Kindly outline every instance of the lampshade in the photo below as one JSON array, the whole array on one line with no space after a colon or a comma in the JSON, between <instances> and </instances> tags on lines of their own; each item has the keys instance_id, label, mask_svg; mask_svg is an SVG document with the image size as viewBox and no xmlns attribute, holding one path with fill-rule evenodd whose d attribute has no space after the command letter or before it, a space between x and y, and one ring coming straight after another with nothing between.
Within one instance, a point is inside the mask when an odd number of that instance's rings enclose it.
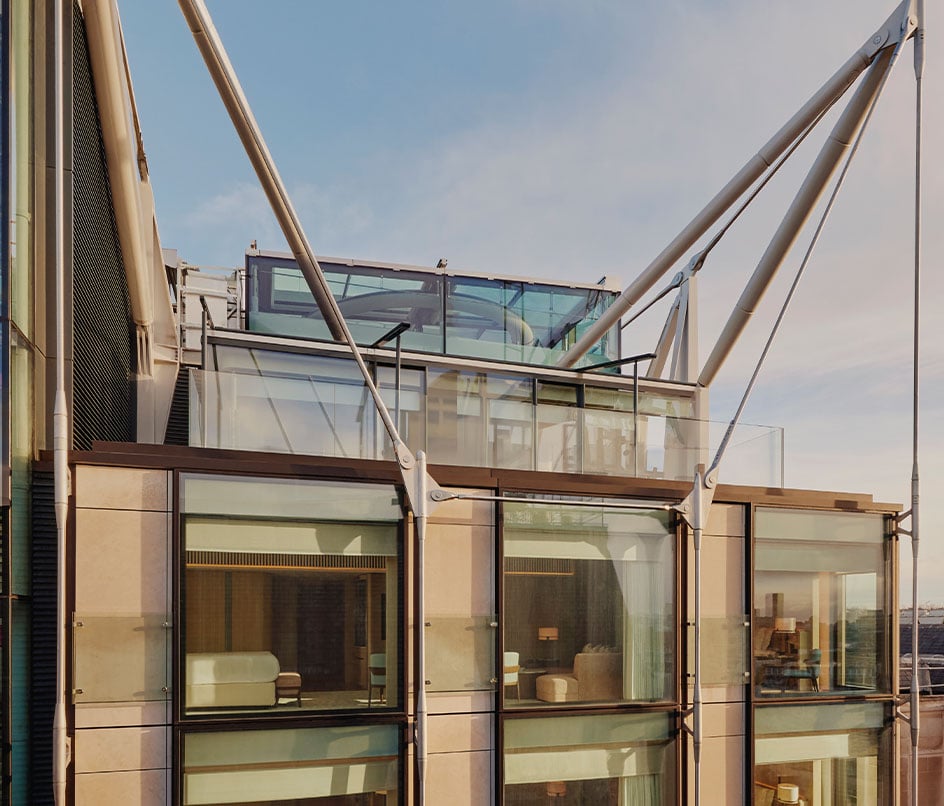
<instances>
[{"instance_id":1,"label":"lampshade","mask_svg":"<svg viewBox=\"0 0 944 806\"><path fill-rule=\"evenodd\" d=\"M779 617L775 619L775 631L782 632L792 633L796 631L796 617Z\"/></svg>"},{"instance_id":2,"label":"lampshade","mask_svg":"<svg viewBox=\"0 0 944 806\"><path fill-rule=\"evenodd\" d=\"M566 782L562 781L555 781L553 782L547 782L546 787L546 792L549 797L554 798L565 797L567 790Z\"/></svg>"},{"instance_id":3,"label":"lampshade","mask_svg":"<svg viewBox=\"0 0 944 806\"><path fill-rule=\"evenodd\" d=\"M559 636L559 628L555 627L538 627L538 640L543 641L558 640Z\"/></svg>"},{"instance_id":4,"label":"lampshade","mask_svg":"<svg viewBox=\"0 0 944 806\"><path fill-rule=\"evenodd\" d=\"M793 784L788 784L780 783L777 788L777 799L780 804L799 804L799 789L797 785Z\"/></svg>"}]
</instances>

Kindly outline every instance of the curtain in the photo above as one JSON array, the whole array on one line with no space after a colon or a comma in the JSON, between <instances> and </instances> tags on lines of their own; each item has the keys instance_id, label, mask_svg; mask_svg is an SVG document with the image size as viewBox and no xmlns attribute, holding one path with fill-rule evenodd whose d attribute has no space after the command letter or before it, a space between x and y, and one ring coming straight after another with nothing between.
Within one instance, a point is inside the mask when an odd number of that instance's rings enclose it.
<instances>
[{"instance_id":1,"label":"curtain","mask_svg":"<svg viewBox=\"0 0 944 806\"><path fill-rule=\"evenodd\" d=\"M663 803L662 795L661 776L657 774L631 776L622 778L620 784L620 806L658 806Z\"/></svg>"},{"instance_id":2,"label":"curtain","mask_svg":"<svg viewBox=\"0 0 944 806\"><path fill-rule=\"evenodd\" d=\"M625 608L624 637L624 669L623 692L624 698L632 700L656 700L664 698L666 667L665 625L667 614L662 592L665 569L662 564L646 562L623 563L619 575Z\"/></svg>"}]
</instances>

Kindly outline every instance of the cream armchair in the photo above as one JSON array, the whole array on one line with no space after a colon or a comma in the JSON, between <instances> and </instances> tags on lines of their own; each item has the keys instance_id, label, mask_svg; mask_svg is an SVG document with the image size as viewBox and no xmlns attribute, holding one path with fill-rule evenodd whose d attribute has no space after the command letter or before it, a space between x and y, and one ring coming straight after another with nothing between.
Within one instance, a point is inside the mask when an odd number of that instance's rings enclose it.
<instances>
[{"instance_id":1,"label":"cream armchair","mask_svg":"<svg viewBox=\"0 0 944 806\"><path fill-rule=\"evenodd\" d=\"M582 652L575 655L573 672L569 674L551 674L538 677L536 681L536 695L539 700L546 702L599 701L622 700L622 654L618 652Z\"/></svg>"}]
</instances>

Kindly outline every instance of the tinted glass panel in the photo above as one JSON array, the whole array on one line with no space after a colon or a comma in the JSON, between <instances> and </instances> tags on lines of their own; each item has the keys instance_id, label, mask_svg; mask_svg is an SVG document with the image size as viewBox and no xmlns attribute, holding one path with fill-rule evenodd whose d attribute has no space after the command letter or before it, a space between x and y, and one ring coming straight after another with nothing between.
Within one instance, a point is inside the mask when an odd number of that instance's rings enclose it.
<instances>
[{"instance_id":1,"label":"tinted glass panel","mask_svg":"<svg viewBox=\"0 0 944 806\"><path fill-rule=\"evenodd\" d=\"M521 281L471 277L448 277L447 282L446 309L446 354L462 355L540 365L551 365L591 326L614 299L614 293L601 289L569 288ZM618 358L618 332L614 329L595 345L581 363L592 364Z\"/></svg>"},{"instance_id":2,"label":"tinted glass panel","mask_svg":"<svg viewBox=\"0 0 944 806\"><path fill-rule=\"evenodd\" d=\"M852 705L760 707L755 710L755 737L754 804L786 803L807 806L879 806L890 803L890 787L893 771L889 764L879 765L879 758L890 759L891 729L887 706L880 704L857 704Z\"/></svg>"},{"instance_id":3,"label":"tinted glass panel","mask_svg":"<svg viewBox=\"0 0 944 806\"><path fill-rule=\"evenodd\" d=\"M674 755L671 718L662 713L645 715L573 716L549 718L506 719L504 723L504 802L510 805L562 803L622 806L628 804L655 806L674 803Z\"/></svg>"},{"instance_id":4,"label":"tinted glass panel","mask_svg":"<svg viewBox=\"0 0 944 806\"><path fill-rule=\"evenodd\" d=\"M674 539L667 512L655 510L629 510L559 504L504 503L503 507L504 577L504 707L565 706L580 703L669 700L673 673L674 622L673 597Z\"/></svg>"},{"instance_id":5,"label":"tinted glass panel","mask_svg":"<svg viewBox=\"0 0 944 806\"><path fill-rule=\"evenodd\" d=\"M411 327L400 336L403 349L441 353L443 348L442 327L442 278L432 273L386 270L321 263L323 273L357 343L370 346L400 323L408 323ZM331 335L314 300L308 285L294 261L261 257L249 260L249 297L247 305L247 329L258 332L331 340Z\"/></svg>"},{"instance_id":6,"label":"tinted glass panel","mask_svg":"<svg viewBox=\"0 0 944 806\"><path fill-rule=\"evenodd\" d=\"M403 348L417 351L546 365L552 364L588 329L615 298L617 293L600 288L573 288L515 280L457 276L387 267L321 262L322 271L357 343L370 346L401 322L411 325L401 338ZM330 340L331 336L298 265L290 258L255 256L247 259L247 329L257 332ZM579 363L592 364L617 358L619 334L615 327Z\"/></svg>"},{"instance_id":7,"label":"tinted glass panel","mask_svg":"<svg viewBox=\"0 0 944 806\"><path fill-rule=\"evenodd\" d=\"M381 485L315 483L289 479L269 479L187 475L183 479L183 528L184 710L190 715L297 713L297 709L326 710L396 707L398 703L400 590L399 506L394 488Z\"/></svg>"},{"instance_id":8,"label":"tinted glass panel","mask_svg":"<svg viewBox=\"0 0 944 806\"><path fill-rule=\"evenodd\" d=\"M327 806L388 806L399 803L399 727L381 726L191 733L184 736L183 802L187 806L206 804L323 804Z\"/></svg>"},{"instance_id":9,"label":"tinted glass panel","mask_svg":"<svg viewBox=\"0 0 944 806\"><path fill-rule=\"evenodd\" d=\"M888 663L887 586L890 545L885 535L885 519L879 515L770 509L758 509L755 521L755 567L753 641L755 693L761 696L814 696L820 693L864 693L890 690Z\"/></svg>"}]
</instances>

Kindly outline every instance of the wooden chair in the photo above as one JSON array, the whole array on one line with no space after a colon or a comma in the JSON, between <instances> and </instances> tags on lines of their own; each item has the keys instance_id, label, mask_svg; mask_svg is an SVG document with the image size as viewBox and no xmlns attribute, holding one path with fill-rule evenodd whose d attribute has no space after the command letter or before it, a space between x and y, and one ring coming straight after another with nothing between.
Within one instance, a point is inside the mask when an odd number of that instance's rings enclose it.
<instances>
[{"instance_id":1,"label":"wooden chair","mask_svg":"<svg viewBox=\"0 0 944 806\"><path fill-rule=\"evenodd\" d=\"M784 669L782 673L784 680L784 685L789 678L795 680L806 679L811 681L812 690L819 692L819 684L818 680L820 672L821 660L821 651L819 648L811 649L809 656L803 663L803 667L789 668Z\"/></svg>"},{"instance_id":2,"label":"wooden chair","mask_svg":"<svg viewBox=\"0 0 944 806\"><path fill-rule=\"evenodd\" d=\"M773 806L776 796L777 787L755 781L754 786L754 802L755 806Z\"/></svg>"},{"instance_id":3,"label":"wooden chair","mask_svg":"<svg viewBox=\"0 0 944 806\"><path fill-rule=\"evenodd\" d=\"M385 653L374 653L369 656L369 680L368 707L371 707L373 691L376 687L378 690L380 703L384 703L386 699L386 657Z\"/></svg>"}]
</instances>

